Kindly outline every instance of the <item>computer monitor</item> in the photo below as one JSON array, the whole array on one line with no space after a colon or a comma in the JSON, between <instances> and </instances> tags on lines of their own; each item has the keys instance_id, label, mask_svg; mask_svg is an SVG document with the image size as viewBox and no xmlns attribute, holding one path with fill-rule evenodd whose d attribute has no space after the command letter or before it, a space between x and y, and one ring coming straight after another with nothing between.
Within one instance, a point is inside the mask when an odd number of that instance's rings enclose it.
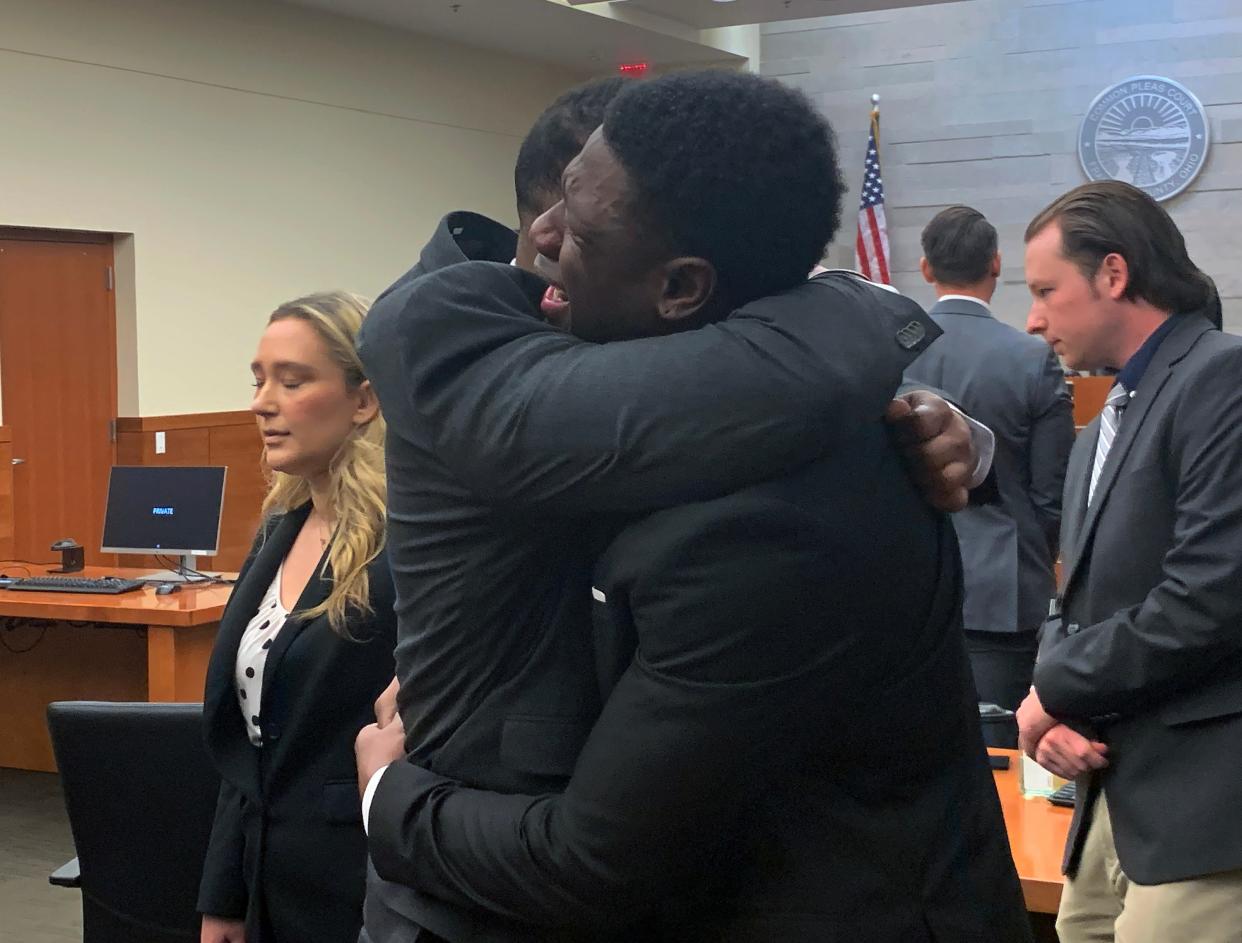
<instances>
[{"instance_id":1,"label":"computer monitor","mask_svg":"<svg viewBox=\"0 0 1242 943\"><path fill-rule=\"evenodd\" d=\"M182 579L188 577L193 555L210 555L217 552L226 472L225 467L172 467L116 466L111 468L101 552L152 554L179 558ZM178 574L158 573L150 578L175 579Z\"/></svg>"}]
</instances>

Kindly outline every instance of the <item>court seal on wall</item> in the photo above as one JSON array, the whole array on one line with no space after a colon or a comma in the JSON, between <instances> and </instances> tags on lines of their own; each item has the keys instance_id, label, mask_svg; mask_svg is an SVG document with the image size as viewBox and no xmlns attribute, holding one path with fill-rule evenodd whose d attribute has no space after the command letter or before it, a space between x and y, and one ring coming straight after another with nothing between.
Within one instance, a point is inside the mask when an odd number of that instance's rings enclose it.
<instances>
[{"instance_id":1,"label":"court seal on wall","mask_svg":"<svg viewBox=\"0 0 1242 943\"><path fill-rule=\"evenodd\" d=\"M1193 181L1206 161L1210 140L1209 126L1203 105L1187 88L1175 81L1160 76L1137 75L1111 86L1097 96L1085 114L1079 132L1078 151L1083 170L1091 180L1118 180L1135 185L1157 200L1165 200L1183 191Z\"/></svg>"}]
</instances>

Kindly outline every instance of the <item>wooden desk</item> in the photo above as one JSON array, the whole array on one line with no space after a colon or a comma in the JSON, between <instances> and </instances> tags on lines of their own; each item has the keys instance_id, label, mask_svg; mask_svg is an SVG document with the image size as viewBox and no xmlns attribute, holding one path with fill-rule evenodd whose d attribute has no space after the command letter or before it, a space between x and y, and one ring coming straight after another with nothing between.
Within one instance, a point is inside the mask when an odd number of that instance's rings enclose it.
<instances>
[{"instance_id":1,"label":"wooden desk","mask_svg":"<svg viewBox=\"0 0 1242 943\"><path fill-rule=\"evenodd\" d=\"M4 714L0 729L0 766L55 771L45 717L46 705L53 700L80 699L151 701L201 701L206 670L218 624L232 587L218 584L184 588L170 595L156 596L153 587L117 595L17 591L0 588L0 701ZM10 576L43 575L48 567L0 561L0 574ZM111 567L87 567L78 577L132 576L145 571Z\"/></svg>"},{"instance_id":2,"label":"wooden desk","mask_svg":"<svg viewBox=\"0 0 1242 943\"><path fill-rule=\"evenodd\" d=\"M990 754L1010 756L1010 770L994 770L994 776L1001 802L1012 854L1020 877L1027 909L1032 913L1057 914L1065 879L1060 869L1073 809L1055 806L1043 798L1023 798L1018 785L1018 751L991 749Z\"/></svg>"},{"instance_id":3,"label":"wooden desk","mask_svg":"<svg viewBox=\"0 0 1242 943\"><path fill-rule=\"evenodd\" d=\"M14 520L12 446L11 432L6 426L0 426L0 559L13 555Z\"/></svg>"}]
</instances>

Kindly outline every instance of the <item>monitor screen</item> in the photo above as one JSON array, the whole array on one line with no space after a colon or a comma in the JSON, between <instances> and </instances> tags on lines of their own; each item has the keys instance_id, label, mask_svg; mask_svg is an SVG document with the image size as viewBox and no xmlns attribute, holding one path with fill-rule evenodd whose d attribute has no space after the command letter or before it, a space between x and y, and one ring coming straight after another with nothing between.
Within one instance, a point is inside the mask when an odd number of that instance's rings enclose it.
<instances>
[{"instance_id":1,"label":"monitor screen","mask_svg":"<svg viewBox=\"0 0 1242 943\"><path fill-rule=\"evenodd\" d=\"M217 551L226 471L224 467L145 467L116 466L111 469L101 551L106 552L130 552L186 555L191 554L212 554Z\"/></svg>"}]
</instances>

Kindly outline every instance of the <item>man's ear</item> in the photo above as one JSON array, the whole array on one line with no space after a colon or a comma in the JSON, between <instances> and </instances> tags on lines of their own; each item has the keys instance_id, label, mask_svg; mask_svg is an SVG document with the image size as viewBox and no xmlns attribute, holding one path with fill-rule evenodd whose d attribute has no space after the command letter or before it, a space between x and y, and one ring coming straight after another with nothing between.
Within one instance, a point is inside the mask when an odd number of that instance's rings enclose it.
<instances>
[{"instance_id":1,"label":"man's ear","mask_svg":"<svg viewBox=\"0 0 1242 943\"><path fill-rule=\"evenodd\" d=\"M1101 291L1104 295L1114 301L1121 300L1125 295L1129 281L1128 263L1124 257L1117 253L1111 253L1102 260L1097 275L1097 290Z\"/></svg>"},{"instance_id":2,"label":"man's ear","mask_svg":"<svg viewBox=\"0 0 1242 943\"><path fill-rule=\"evenodd\" d=\"M991 277L999 279L1002 269L1002 261L1001 254L998 250L994 256L990 268L990 273Z\"/></svg>"},{"instance_id":3,"label":"man's ear","mask_svg":"<svg viewBox=\"0 0 1242 943\"><path fill-rule=\"evenodd\" d=\"M930 264L925 256L920 258L919 267L921 273L926 282L930 284L934 284L935 280L934 274Z\"/></svg>"},{"instance_id":4,"label":"man's ear","mask_svg":"<svg viewBox=\"0 0 1242 943\"><path fill-rule=\"evenodd\" d=\"M717 285L717 274L713 264L700 257L680 257L670 261L663 266L663 282L658 303L658 314L662 321L677 322L692 317L701 311L712 297Z\"/></svg>"}]
</instances>

